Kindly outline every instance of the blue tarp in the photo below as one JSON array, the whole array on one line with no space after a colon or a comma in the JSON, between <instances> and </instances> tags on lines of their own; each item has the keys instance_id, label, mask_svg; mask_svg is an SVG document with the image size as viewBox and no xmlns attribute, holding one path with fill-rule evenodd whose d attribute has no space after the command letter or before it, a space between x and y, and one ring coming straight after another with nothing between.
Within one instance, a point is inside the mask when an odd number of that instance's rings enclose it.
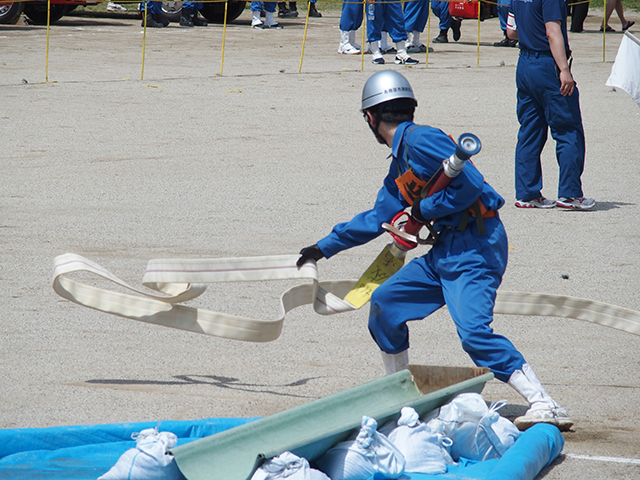
<instances>
[{"instance_id":1,"label":"blue tarp","mask_svg":"<svg viewBox=\"0 0 640 480\"><path fill-rule=\"evenodd\" d=\"M205 420L149 422L26 429L0 430L0 479L31 480L46 478L94 480L109 470L126 450L135 446L135 441L131 439L132 433L158 426L160 431L170 431L179 437L178 445L211 435L254 420L233 418L210 418ZM462 462L456 467L449 467L447 473L439 475L407 474L406 479L419 480L531 480L560 454L564 445L563 437L555 426L539 424L524 432L515 444L499 459L482 462Z\"/></svg>"},{"instance_id":2,"label":"blue tarp","mask_svg":"<svg viewBox=\"0 0 640 480\"><path fill-rule=\"evenodd\" d=\"M256 419L218 418L210 418L201 420L187 421L140 422L130 423L57 427L34 429L22 429L0 430L0 479L25 480L39 480L46 478L84 480L94 480L109 470L126 450L135 447L135 441L130 437L133 433L158 426L160 431L170 431L178 437L178 445L211 435Z\"/></svg>"}]
</instances>

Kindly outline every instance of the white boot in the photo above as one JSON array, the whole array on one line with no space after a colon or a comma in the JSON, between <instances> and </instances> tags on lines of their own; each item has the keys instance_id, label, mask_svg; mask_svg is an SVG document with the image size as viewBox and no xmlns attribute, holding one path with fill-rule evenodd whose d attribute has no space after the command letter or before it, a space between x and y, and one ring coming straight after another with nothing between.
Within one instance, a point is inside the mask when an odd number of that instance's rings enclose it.
<instances>
[{"instance_id":1,"label":"white boot","mask_svg":"<svg viewBox=\"0 0 640 480\"><path fill-rule=\"evenodd\" d=\"M422 53L427 51L427 48L421 43L420 38L420 31L414 31L408 34L408 40L406 45L408 53Z\"/></svg>"},{"instance_id":2,"label":"white boot","mask_svg":"<svg viewBox=\"0 0 640 480\"><path fill-rule=\"evenodd\" d=\"M386 53L392 50L392 47L388 45L388 40L387 33L385 32L381 32L381 39L379 43L380 44L379 46L382 53Z\"/></svg>"},{"instance_id":3,"label":"white boot","mask_svg":"<svg viewBox=\"0 0 640 480\"><path fill-rule=\"evenodd\" d=\"M509 379L508 384L513 388L528 402L530 407L524 415L515 419L514 423L518 429L523 431L537 423L547 423L555 425L562 431L567 431L574 425L569 417L565 409L561 407L549 396L531 368L528 364L524 364L521 370L516 370Z\"/></svg>"},{"instance_id":4,"label":"white boot","mask_svg":"<svg viewBox=\"0 0 640 480\"><path fill-rule=\"evenodd\" d=\"M361 47L356 41L356 31L354 30L348 32L349 34L349 43L357 50L361 51Z\"/></svg>"},{"instance_id":5,"label":"white boot","mask_svg":"<svg viewBox=\"0 0 640 480\"><path fill-rule=\"evenodd\" d=\"M408 350L406 350L397 354L389 354L383 351L381 353L386 373L388 375L407 369L408 363Z\"/></svg>"},{"instance_id":6,"label":"white boot","mask_svg":"<svg viewBox=\"0 0 640 480\"><path fill-rule=\"evenodd\" d=\"M345 31L340 31L341 38L340 43L338 50L338 53L343 54L352 55L356 55L361 53L361 51L353 46L350 42L349 37L351 32Z\"/></svg>"},{"instance_id":7,"label":"white boot","mask_svg":"<svg viewBox=\"0 0 640 480\"><path fill-rule=\"evenodd\" d=\"M400 41L396 42L396 46L397 52L395 60L395 64L401 64L414 65L419 63L419 61L412 58L407 54L406 45L406 41Z\"/></svg>"},{"instance_id":8,"label":"white boot","mask_svg":"<svg viewBox=\"0 0 640 480\"><path fill-rule=\"evenodd\" d=\"M263 23L260 18L260 12L259 10L256 10L252 11L252 21L251 23L252 27L260 27Z\"/></svg>"},{"instance_id":9,"label":"white boot","mask_svg":"<svg viewBox=\"0 0 640 480\"><path fill-rule=\"evenodd\" d=\"M380 42L378 41L372 41L374 42L370 42L370 46L369 48L371 52L372 56L372 63L381 65L385 63L385 61L382 55L382 53L380 49Z\"/></svg>"},{"instance_id":10,"label":"white boot","mask_svg":"<svg viewBox=\"0 0 640 480\"><path fill-rule=\"evenodd\" d=\"M269 11L265 12L265 18L264 25L265 27L274 28L280 28L281 26L274 19L274 13L272 12L267 12Z\"/></svg>"}]
</instances>

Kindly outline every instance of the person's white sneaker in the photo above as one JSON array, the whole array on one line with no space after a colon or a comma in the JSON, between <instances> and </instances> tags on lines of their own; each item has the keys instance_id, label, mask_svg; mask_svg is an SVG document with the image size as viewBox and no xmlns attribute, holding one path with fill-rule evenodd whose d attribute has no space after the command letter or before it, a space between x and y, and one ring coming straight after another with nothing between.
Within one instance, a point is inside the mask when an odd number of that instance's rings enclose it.
<instances>
[{"instance_id":1,"label":"person's white sneaker","mask_svg":"<svg viewBox=\"0 0 640 480\"><path fill-rule=\"evenodd\" d=\"M560 197L557 201L557 206L568 209L587 210L593 208L596 204L594 199L584 197Z\"/></svg>"},{"instance_id":2,"label":"person's white sneaker","mask_svg":"<svg viewBox=\"0 0 640 480\"><path fill-rule=\"evenodd\" d=\"M574 424L563 407L555 407L552 405L538 405L534 404L524 415L516 418L513 423L519 430L523 431L538 423L544 423L551 424L557 427L562 431L568 431Z\"/></svg>"},{"instance_id":3,"label":"person's white sneaker","mask_svg":"<svg viewBox=\"0 0 640 480\"><path fill-rule=\"evenodd\" d=\"M522 200L516 200L515 206L519 208L544 208L542 209L552 208L556 206L556 202L552 200L546 199L544 196L539 198L526 201Z\"/></svg>"},{"instance_id":4,"label":"person's white sneaker","mask_svg":"<svg viewBox=\"0 0 640 480\"><path fill-rule=\"evenodd\" d=\"M361 51L357 49L349 43L348 43L344 45L341 44L338 50L338 53L342 54L351 55L357 55L361 54Z\"/></svg>"}]
</instances>

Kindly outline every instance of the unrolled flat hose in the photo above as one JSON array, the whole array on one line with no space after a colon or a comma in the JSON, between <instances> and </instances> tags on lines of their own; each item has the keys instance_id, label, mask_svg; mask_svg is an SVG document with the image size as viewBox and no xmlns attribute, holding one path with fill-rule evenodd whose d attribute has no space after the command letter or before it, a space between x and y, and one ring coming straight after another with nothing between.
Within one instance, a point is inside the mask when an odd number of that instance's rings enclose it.
<instances>
[{"instance_id":1,"label":"unrolled flat hose","mask_svg":"<svg viewBox=\"0 0 640 480\"><path fill-rule=\"evenodd\" d=\"M310 261L300 268L295 265L300 255L286 255L214 259L167 259L149 260L142 284L158 293L151 293L132 287L99 265L77 254L68 253L56 257L54 263L53 288L58 295L80 305L134 320L241 341L264 342L273 341L279 337L286 314L296 307L311 304L318 314L328 315L357 310L344 297L353 287L358 280L320 281L316 262ZM571 318L586 321L640 335L640 312L586 299L539 293L498 291L494 313L524 316L550 316ZM291 279L312 280L285 290L280 299L280 317L270 320L264 320L238 316L182 305L204 293L208 283L267 281ZM81 271L88 272L109 280L137 294L132 295L90 286L69 278L72 273Z\"/></svg>"}]
</instances>

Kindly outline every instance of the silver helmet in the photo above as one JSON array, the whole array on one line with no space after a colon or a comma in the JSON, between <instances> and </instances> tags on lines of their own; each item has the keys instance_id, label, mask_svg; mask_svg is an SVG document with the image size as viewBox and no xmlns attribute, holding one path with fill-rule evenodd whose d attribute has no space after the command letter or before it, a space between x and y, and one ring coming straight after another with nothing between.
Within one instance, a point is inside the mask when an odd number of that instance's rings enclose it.
<instances>
[{"instance_id":1,"label":"silver helmet","mask_svg":"<svg viewBox=\"0 0 640 480\"><path fill-rule=\"evenodd\" d=\"M368 79L363 88L361 110L365 110L381 103L396 99L405 98L413 99L417 105L417 101L414 96L412 88L407 79L401 74L393 70L383 70L374 74Z\"/></svg>"}]
</instances>

